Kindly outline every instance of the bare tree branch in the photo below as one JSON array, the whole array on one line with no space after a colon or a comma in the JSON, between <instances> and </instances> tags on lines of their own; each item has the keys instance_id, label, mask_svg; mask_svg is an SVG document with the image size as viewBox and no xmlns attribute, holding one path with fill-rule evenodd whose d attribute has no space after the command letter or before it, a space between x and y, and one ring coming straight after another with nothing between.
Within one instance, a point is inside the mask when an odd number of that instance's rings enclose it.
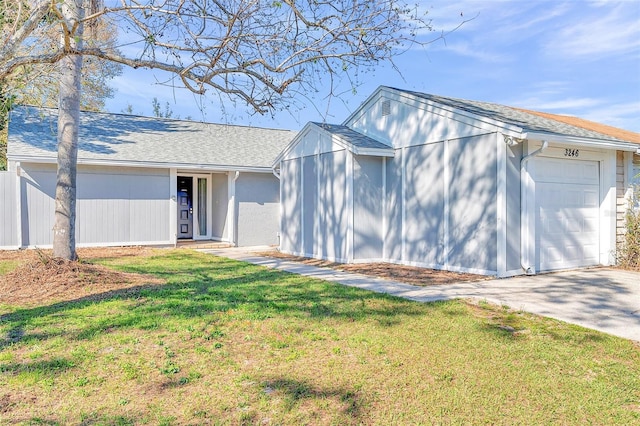
<instances>
[{"instance_id":1,"label":"bare tree branch","mask_svg":"<svg viewBox=\"0 0 640 426\"><path fill-rule=\"evenodd\" d=\"M169 0L155 1L133 0L111 0L107 5L87 10L80 22L68 23L61 17L60 4L70 0L33 0L29 19L7 39L12 44L6 44L0 52L0 79L5 78L21 66L39 63L55 63L69 55L91 56L136 68L154 68L177 74L185 88L201 95L209 89L240 99L260 113L267 112L288 99L287 93L295 93L303 87L317 87L328 75L339 74L352 82L360 67L370 67L383 60L390 60L401 51L413 45L434 42L417 37L418 31L431 30L430 21L399 0L360 1L348 0L323 1L319 0L284 1L250 0ZM86 43L87 47L80 51L71 47L79 24L90 27L100 20L115 22L120 31L123 49ZM37 49L39 36L57 27L65 41L62 45Z\"/></svg>"}]
</instances>

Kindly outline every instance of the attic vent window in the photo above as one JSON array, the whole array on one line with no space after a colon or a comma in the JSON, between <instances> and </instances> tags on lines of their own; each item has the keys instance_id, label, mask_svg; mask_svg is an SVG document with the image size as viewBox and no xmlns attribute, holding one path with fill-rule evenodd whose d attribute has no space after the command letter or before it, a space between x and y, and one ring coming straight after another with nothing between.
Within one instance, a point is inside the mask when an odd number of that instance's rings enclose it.
<instances>
[{"instance_id":1,"label":"attic vent window","mask_svg":"<svg viewBox=\"0 0 640 426\"><path fill-rule=\"evenodd\" d=\"M382 116L385 116L390 115L391 111L390 110L390 100L383 100L381 106L381 112Z\"/></svg>"}]
</instances>

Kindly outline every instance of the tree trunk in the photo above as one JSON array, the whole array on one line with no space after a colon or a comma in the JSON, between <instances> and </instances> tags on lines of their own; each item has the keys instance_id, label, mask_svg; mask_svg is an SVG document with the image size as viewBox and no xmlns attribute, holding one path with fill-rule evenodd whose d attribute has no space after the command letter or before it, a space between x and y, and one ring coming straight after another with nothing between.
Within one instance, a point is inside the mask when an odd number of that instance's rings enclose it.
<instances>
[{"instance_id":1,"label":"tree trunk","mask_svg":"<svg viewBox=\"0 0 640 426\"><path fill-rule=\"evenodd\" d=\"M60 74L58 129L57 137L58 141L57 173L55 211L55 222L53 230L53 256L73 260L77 259L75 243L76 193L77 154L80 112L81 79L82 57L78 55L70 55L65 57L59 62ZM78 22L82 14L82 0L66 0L62 9L66 22ZM83 32L81 26L70 41L72 47L81 47Z\"/></svg>"}]
</instances>

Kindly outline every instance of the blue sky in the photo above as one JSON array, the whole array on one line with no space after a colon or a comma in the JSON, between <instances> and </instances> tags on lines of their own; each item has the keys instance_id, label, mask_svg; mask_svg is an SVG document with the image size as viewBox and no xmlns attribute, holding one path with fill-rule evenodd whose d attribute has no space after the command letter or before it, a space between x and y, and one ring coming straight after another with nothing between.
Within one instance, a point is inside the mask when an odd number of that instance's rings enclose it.
<instances>
[{"instance_id":1,"label":"blue sky","mask_svg":"<svg viewBox=\"0 0 640 426\"><path fill-rule=\"evenodd\" d=\"M163 106L168 102L175 115L205 121L299 130L307 121L323 121L340 123L380 85L385 85L439 95L491 102L553 113L571 115L640 133L640 0L613 1L499 0L430 1L420 0L420 6L429 11L436 33L430 34L433 38L456 27L464 19L474 18L446 37L424 47L415 48L398 57L395 62L400 74L389 65L380 66L375 72L366 74L355 95L348 89L341 98L328 101L322 92L299 100L307 107L265 116L253 114L239 103L237 108L227 103L223 109L217 96L198 97L183 89L172 89L156 83L168 77L156 71L125 69L123 74L111 83L117 91L115 97L107 102L107 111L121 112L131 103L135 114L148 115L152 113L151 100L156 96Z\"/></svg>"}]
</instances>

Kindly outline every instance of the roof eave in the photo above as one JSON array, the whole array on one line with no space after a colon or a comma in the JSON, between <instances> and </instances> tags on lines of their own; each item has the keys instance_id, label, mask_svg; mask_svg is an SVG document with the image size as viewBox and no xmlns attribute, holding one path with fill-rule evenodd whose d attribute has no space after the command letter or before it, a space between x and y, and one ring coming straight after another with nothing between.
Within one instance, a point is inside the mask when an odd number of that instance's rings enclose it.
<instances>
[{"instance_id":1,"label":"roof eave","mask_svg":"<svg viewBox=\"0 0 640 426\"><path fill-rule=\"evenodd\" d=\"M269 166L246 166L215 164L172 163L156 162L148 162L115 160L84 159L78 159L78 165L99 166L129 167L167 169L173 168L187 170L199 170L213 172L237 171L244 172L271 173L273 169ZM9 161L18 162L46 164L56 164L56 159L51 157L13 155L7 158Z\"/></svg>"},{"instance_id":2,"label":"roof eave","mask_svg":"<svg viewBox=\"0 0 640 426\"><path fill-rule=\"evenodd\" d=\"M314 124L312 122L308 122L299 132L297 132L293 139L281 150L280 154L276 157L271 166L271 169L274 169L278 167L280 163L284 158L299 142L303 137L311 128Z\"/></svg>"},{"instance_id":3,"label":"roof eave","mask_svg":"<svg viewBox=\"0 0 640 426\"><path fill-rule=\"evenodd\" d=\"M423 98L407 91L386 86L379 86L374 93L367 98L342 124L348 123L356 119L366 107L368 103L384 92L404 99L405 103L409 101L416 105L420 104L428 106L431 108L437 108L447 114L454 114L465 120L470 120L490 131L499 131L504 134L515 137L519 137L524 130L522 127L493 118L478 114L462 109Z\"/></svg>"},{"instance_id":4,"label":"roof eave","mask_svg":"<svg viewBox=\"0 0 640 426\"><path fill-rule=\"evenodd\" d=\"M351 152L356 155L366 156L387 157L391 158L395 156L395 150L392 148L385 149L379 148L364 148L352 147Z\"/></svg>"},{"instance_id":5,"label":"roof eave","mask_svg":"<svg viewBox=\"0 0 640 426\"><path fill-rule=\"evenodd\" d=\"M637 144L631 142L592 138L571 136L540 132L525 132L522 136L523 139L536 140L545 140L549 142L555 142L570 145L574 145L605 149L613 149L622 151L637 152L640 148Z\"/></svg>"}]
</instances>

